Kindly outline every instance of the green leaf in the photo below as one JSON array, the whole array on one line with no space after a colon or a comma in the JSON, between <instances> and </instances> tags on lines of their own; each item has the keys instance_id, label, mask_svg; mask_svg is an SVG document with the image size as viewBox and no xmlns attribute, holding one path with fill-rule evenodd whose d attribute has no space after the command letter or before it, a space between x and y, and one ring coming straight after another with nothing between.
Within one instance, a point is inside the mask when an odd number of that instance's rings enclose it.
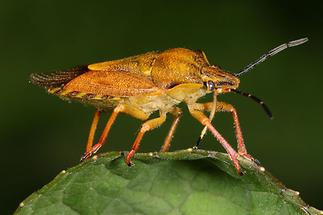
<instances>
[{"instance_id":1,"label":"green leaf","mask_svg":"<svg viewBox=\"0 0 323 215\"><path fill-rule=\"evenodd\" d=\"M216 152L189 149L174 152L162 153L138 153L133 161L134 165L130 167L125 165L123 154L114 152L105 154L90 160L66 171L62 171L54 180L22 202L15 213L20 214L132 214L169 214L173 215L180 214L268 214L323 214L323 212L308 206L302 201L297 192L286 188L278 180L274 178L263 168L250 161L243 158L238 158L243 170L244 176L238 176L227 154Z\"/></svg>"}]
</instances>

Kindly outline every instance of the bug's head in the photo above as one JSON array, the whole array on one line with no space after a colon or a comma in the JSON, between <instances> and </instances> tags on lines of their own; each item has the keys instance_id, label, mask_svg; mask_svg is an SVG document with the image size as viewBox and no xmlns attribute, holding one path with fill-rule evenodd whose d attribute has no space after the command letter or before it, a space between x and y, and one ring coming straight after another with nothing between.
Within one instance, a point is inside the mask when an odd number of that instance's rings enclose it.
<instances>
[{"instance_id":1,"label":"bug's head","mask_svg":"<svg viewBox=\"0 0 323 215\"><path fill-rule=\"evenodd\" d=\"M232 88L233 89L237 89L239 85L240 81L235 75L225 71L220 68L221 67L215 66L209 66L202 68L201 74L204 85L208 92L217 92L217 94L228 92L230 92Z\"/></svg>"}]
</instances>

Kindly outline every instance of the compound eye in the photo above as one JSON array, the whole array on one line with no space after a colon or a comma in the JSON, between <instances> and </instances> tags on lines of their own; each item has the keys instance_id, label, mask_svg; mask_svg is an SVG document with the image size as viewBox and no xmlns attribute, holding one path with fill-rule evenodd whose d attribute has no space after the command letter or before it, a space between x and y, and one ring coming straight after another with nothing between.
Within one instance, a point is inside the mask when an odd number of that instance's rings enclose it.
<instances>
[{"instance_id":1,"label":"compound eye","mask_svg":"<svg viewBox=\"0 0 323 215\"><path fill-rule=\"evenodd\" d=\"M214 91L215 89L215 85L213 81L209 80L206 82L206 87L208 91Z\"/></svg>"}]
</instances>

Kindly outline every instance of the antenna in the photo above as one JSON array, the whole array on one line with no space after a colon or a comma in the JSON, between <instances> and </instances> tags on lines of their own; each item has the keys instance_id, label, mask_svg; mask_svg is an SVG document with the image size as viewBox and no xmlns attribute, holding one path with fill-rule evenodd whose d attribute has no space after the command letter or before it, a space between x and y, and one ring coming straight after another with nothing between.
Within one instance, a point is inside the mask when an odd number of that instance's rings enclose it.
<instances>
[{"instance_id":1,"label":"antenna","mask_svg":"<svg viewBox=\"0 0 323 215\"><path fill-rule=\"evenodd\" d=\"M270 119L273 119L273 117L272 113L267 105L260 99L253 95L249 93L242 92L236 89L232 89L230 90L236 93L252 99L252 100L261 105L263 109L267 115Z\"/></svg>"},{"instance_id":2,"label":"antenna","mask_svg":"<svg viewBox=\"0 0 323 215\"><path fill-rule=\"evenodd\" d=\"M245 73L246 73L251 70L257 65L263 62L271 57L284 50L288 48L300 45L308 41L308 39L307 37L296 40L287 42L287 43L282 44L275 48L262 55L260 58L253 62L249 64L243 69L237 73L233 74L236 76L240 76Z\"/></svg>"}]
</instances>

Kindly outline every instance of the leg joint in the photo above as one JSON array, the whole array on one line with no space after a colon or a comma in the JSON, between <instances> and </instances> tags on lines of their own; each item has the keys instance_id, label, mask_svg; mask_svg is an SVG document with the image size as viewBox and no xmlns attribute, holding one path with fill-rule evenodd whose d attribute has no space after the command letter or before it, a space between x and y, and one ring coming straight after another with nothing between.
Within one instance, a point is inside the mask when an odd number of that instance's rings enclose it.
<instances>
[{"instance_id":1,"label":"leg joint","mask_svg":"<svg viewBox=\"0 0 323 215\"><path fill-rule=\"evenodd\" d=\"M183 115L183 112L181 108L177 107L175 107L171 113L174 115L172 116L178 117Z\"/></svg>"},{"instance_id":2,"label":"leg joint","mask_svg":"<svg viewBox=\"0 0 323 215\"><path fill-rule=\"evenodd\" d=\"M235 112L237 112L235 108L231 105L230 109L228 110L231 112L237 113Z\"/></svg>"},{"instance_id":3,"label":"leg joint","mask_svg":"<svg viewBox=\"0 0 323 215\"><path fill-rule=\"evenodd\" d=\"M210 123L210 122L209 118L205 118L201 120L201 124L204 125L206 125Z\"/></svg>"},{"instance_id":4,"label":"leg joint","mask_svg":"<svg viewBox=\"0 0 323 215\"><path fill-rule=\"evenodd\" d=\"M140 131L141 132L145 132L149 131L151 127L148 125L148 124L144 123L141 128Z\"/></svg>"},{"instance_id":5,"label":"leg joint","mask_svg":"<svg viewBox=\"0 0 323 215\"><path fill-rule=\"evenodd\" d=\"M115 107L113 111L119 113L119 112L123 112L125 109L125 105L121 104L119 105L116 107Z\"/></svg>"}]
</instances>

